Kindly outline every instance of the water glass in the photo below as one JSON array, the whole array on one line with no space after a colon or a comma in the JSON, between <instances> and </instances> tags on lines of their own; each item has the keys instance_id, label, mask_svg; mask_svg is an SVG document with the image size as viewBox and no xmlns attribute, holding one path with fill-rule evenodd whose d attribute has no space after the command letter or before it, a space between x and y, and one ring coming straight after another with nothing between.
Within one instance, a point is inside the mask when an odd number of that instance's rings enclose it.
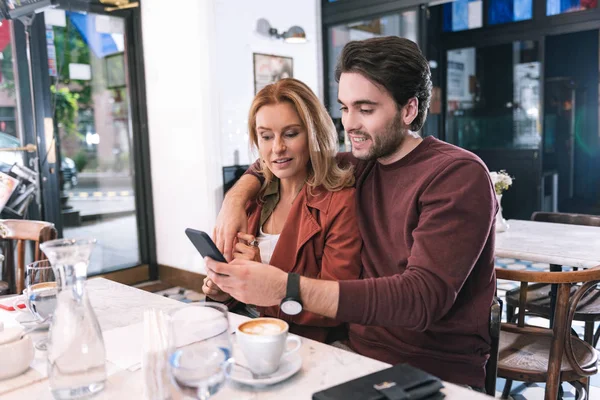
<instances>
[{"instance_id":1,"label":"water glass","mask_svg":"<svg viewBox=\"0 0 600 400\"><path fill-rule=\"evenodd\" d=\"M26 288L25 295L27 307L39 322L45 321L49 322L56 308L57 300L57 286L53 268L48 260L43 260L27 264L25 271L25 282ZM48 339L46 338L35 343L36 348L43 351L47 350Z\"/></svg>"},{"instance_id":2,"label":"water glass","mask_svg":"<svg viewBox=\"0 0 600 400\"><path fill-rule=\"evenodd\" d=\"M27 290L26 302L28 307L36 318L41 321L46 320L51 317L56 307L56 299L57 287L56 280L53 268L48 260L44 260L27 264L25 271L25 283Z\"/></svg>"},{"instance_id":3,"label":"water glass","mask_svg":"<svg viewBox=\"0 0 600 400\"><path fill-rule=\"evenodd\" d=\"M206 302L187 305L173 310L169 315L169 331L171 339L171 348L169 356L169 374L174 384L184 395L201 400L206 400L219 391L228 380L233 363L232 350L227 308L221 304Z\"/></svg>"}]
</instances>

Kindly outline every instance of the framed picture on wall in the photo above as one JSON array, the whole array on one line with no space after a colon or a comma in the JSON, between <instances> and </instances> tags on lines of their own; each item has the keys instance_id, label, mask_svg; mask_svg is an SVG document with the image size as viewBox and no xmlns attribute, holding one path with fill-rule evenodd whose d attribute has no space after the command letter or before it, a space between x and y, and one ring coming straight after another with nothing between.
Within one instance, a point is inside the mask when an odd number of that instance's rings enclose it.
<instances>
[{"instance_id":1,"label":"framed picture on wall","mask_svg":"<svg viewBox=\"0 0 600 400\"><path fill-rule=\"evenodd\" d=\"M254 69L254 82L255 94L259 92L265 86L284 78L293 78L293 60L291 57L287 57L257 53L253 53Z\"/></svg>"}]
</instances>

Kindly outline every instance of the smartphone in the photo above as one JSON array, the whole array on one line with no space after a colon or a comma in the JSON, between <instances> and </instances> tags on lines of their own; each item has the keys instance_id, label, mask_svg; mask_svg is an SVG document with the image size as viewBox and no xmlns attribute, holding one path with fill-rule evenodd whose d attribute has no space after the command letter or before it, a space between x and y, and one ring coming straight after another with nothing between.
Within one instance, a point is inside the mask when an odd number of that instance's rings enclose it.
<instances>
[{"instance_id":1,"label":"smartphone","mask_svg":"<svg viewBox=\"0 0 600 400\"><path fill-rule=\"evenodd\" d=\"M203 257L209 257L219 262L228 263L224 257L207 233L189 228L185 230L186 234L198 251Z\"/></svg>"}]
</instances>

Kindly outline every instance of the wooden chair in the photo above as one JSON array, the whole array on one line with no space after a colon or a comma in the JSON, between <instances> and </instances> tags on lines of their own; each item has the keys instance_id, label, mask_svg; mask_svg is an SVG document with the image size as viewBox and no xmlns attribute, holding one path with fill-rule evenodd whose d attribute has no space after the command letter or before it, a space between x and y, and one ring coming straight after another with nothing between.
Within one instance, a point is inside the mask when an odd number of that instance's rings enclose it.
<instances>
[{"instance_id":1,"label":"wooden chair","mask_svg":"<svg viewBox=\"0 0 600 400\"><path fill-rule=\"evenodd\" d=\"M594 289L587 294L582 300L578 309L574 316L574 320L585 322L584 337L585 341L595 347L600 337L600 326L594 334L594 325L596 321L600 321L600 290ZM525 311L530 314L534 314L545 318L552 319L551 309L553 300L551 294L551 285L541 283L529 286ZM580 214L554 213L545 212L534 212L531 219L535 221L600 227L600 216L596 216ZM514 316L516 307L519 302L519 289L514 289L506 292L507 318L510 323ZM560 271L563 266L557 265L551 265L551 270ZM578 287L572 287L572 294L576 291Z\"/></svg>"},{"instance_id":2,"label":"wooden chair","mask_svg":"<svg viewBox=\"0 0 600 400\"><path fill-rule=\"evenodd\" d=\"M27 243L33 243L34 247L33 256L33 261L41 260L45 258L39 247L40 243L57 238L57 232L52 223L42 221L20 220L0 220L0 237L3 241L3 252L5 259L3 270L10 286L15 293L19 294L23 291L25 284L24 280L25 276L25 252ZM15 258L15 243L16 245L16 261Z\"/></svg>"},{"instance_id":3,"label":"wooden chair","mask_svg":"<svg viewBox=\"0 0 600 400\"><path fill-rule=\"evenodd\" d=\"M589 376L597 374L597 354L594 347L570 333L570 327L580 302L589 291L594 289L600 281L600 265L594 268L578 271L553 272L519 271L496 268L497 278L521 282L519 296L519 307L524 310L528 294L528 283L558 284L557 301L552 329L525 325L525 313L519 313L517 323L503 323L501 328L498 364L498 376L508 379L502 398L507 398L512 380L527 382L546 382L545 400L556 400L561 382L569 382L575 387L579 395L585 395L577 398L587 398L589 387ZM583 283L572 295L571 288L574 283Z\"/></svg>"},{"instance_id":4,"label":"wooden chair","mask_svg":"<svg viewBox=\"0 0 600 400\"><path fill-rule=\"evenodd\" d=\"M490 311L490 329L491 343L490 356L486 364L485 392L489 395L495 398L498 360L499 346L499 338L501 326L502 308L502 301L499 297L494 297Z\"/></svg>"}]
</instances>

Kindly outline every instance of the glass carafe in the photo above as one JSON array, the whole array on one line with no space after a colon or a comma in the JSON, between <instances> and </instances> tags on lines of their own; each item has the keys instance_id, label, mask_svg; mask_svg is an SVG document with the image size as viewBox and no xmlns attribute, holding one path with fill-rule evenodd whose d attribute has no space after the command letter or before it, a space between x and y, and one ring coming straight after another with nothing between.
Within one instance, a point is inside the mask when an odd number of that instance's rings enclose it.
<instances>
[{"instance_id":1,"label":"glass carafe","mask_svg":"<svg viewBox=\"0 0 600 400\"><path fill-rule=\"evenodd\" d=\"M89 261L96 240L84 240L60 239L47 242L40 245L54 268L58 288L56 309L53 316L49 334L48 359L48 370L50 389L55 399L71 399L91 396L104 388L106 379L105 348L99 323L86 294L86 280Z\"/></svg>"}]
</instances>

